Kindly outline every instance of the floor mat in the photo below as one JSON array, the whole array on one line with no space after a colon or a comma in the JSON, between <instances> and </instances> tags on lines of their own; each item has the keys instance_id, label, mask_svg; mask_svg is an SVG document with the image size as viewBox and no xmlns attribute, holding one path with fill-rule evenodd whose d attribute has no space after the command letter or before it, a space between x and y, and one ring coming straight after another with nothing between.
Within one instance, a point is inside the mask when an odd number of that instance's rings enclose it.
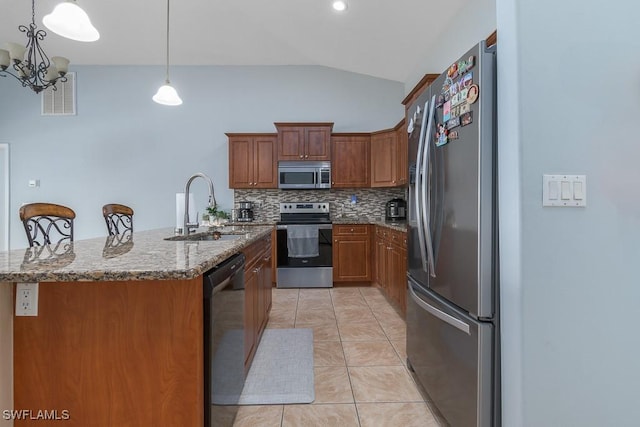
<instances>
[{"instance_id":1,"label":"floor mat","mask_svg":"<svg viewBox=\"0 0 640 427\"><path fill-rule=\"evenodd\" d=\"M240 395L238 395L238 387L225 387L224 384L230 385L227 377L236 369L230 370L226 366L232 358L224 354L216 354L213 363L212 403L220 405L256 405L310 403L315 399L314 386L313 355L313 329L265 329ZM233 379L230 383L237 383Z\"/></svg>"}]
</instances>

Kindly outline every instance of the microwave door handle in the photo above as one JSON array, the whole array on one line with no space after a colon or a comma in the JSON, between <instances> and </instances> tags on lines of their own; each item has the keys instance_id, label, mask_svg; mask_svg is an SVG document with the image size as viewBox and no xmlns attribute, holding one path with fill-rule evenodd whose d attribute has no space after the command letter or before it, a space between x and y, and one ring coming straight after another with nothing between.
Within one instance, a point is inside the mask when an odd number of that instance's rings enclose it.
<instances>
[{"instance_id":1,"label":"microwave door handle","mask_svg":"<svg viewBox=\"0 0 640 427\"><path fill-rule=\"evenodd\" d=\"M427 99L423 111L423 119L421 126L416 163L415 194L415 208L417 223L419 245L422 265L424 271L428 273L429 272L427 262L426 245L424 233L424 224L422 219L423 215L422 214L421 191L422 187L421 182L424 179L422 171L422 163L425 140L425 131L426 123L429 118L427 114L429 107L429 102Z\"/></svg>"},{"instance_id":2,"label":"microwave door handle","mask_svg":"<svg viewBox=\"0 0 640 427\"><path fill-rule=\"evenodd\" d=\"M429 270L427 270L432 277L436 278L435 270L433 249L431 233L430 217L431 201L431 183L430 174L431 158L430 154L432 141L432 132L434 128L435 116L435 94L431 101L431 106L428 117L429 122L425 136L423 167L425 171L425 176L422 182L422 203L423 213L422 220L424 221L426 248Z\"/></svg>"}]
</instances>

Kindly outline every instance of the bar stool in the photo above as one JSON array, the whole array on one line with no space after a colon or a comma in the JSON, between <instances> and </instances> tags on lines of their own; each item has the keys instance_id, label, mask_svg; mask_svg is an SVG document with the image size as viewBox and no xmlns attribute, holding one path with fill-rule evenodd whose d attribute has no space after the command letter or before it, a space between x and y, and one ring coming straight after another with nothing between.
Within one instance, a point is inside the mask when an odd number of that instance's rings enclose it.
<instances>
[{"instance_id":1,"label":"bar stool","mask_svg":"<svg viewBox=\"0 0 640 427\"><path fill-rule=\"evenodd\" d=\"M110 236L121 234L128 232L133 232L133 217L134 211L130 207L119 204L105 204L102 209L103 215L107 226L108 232Z\"/></svg>"},{"instance_id":2,"label":"bar stool","mask_svg":"<svg viewBox=\"0 0 640 427\"><path fill-rule=\"evenodd\" d=\"M61 242L67 240L73 243L73 222L76 215L73 210L65 206L48 203L33 203L22 206L19 211L20 218L22 221L27 235L30 247L48 245Z\"/></svg>"}]
</instances>

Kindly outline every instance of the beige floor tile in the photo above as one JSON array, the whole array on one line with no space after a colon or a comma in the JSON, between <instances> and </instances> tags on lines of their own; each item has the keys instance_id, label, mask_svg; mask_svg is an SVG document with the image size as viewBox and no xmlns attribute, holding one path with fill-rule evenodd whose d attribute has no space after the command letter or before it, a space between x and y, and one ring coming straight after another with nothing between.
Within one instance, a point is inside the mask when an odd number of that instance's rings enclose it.
<instances>
[{"instance_id":1,"label":"beige floor tile","mask_svg":"<svg viewBox=\"0 0 640 427\"><path fill-rule=\"evenodd\" d=\"M391 343L394 349L398 355L404 365L406 366L407 353L406 350L406 340L397 341L395 340L391 340Z\"/></svg>"},{"instance_id":2,"label":"beige floor tile","mask_svg":"<svg viewBox=\"0 0 640 427\"><path fill-rule=\"evenodd\" d=\"M336 310L340 309L360 307L361 308L369 308L365 300L361 297L358 298L335 298L331 301L333 301L333 305Z\"/></svg>"},{"instance_id":3,"label":"beige floor tile","mask_svg":"<svg viewBox=\"0 0 640 427\"><path fill-rule=\"evenodd\" d=\"M331 323L316 323L296 322L295 328L306 328L313 329L313 334L314 342L321 341L339 341L340 337L337 326L335 322Z\"/></svg>"},{"instance_id":4,"label":"beige floor tile","mask_svg":"<svg viewBox=\"0 0 640 427\"><path fill-rule=\"evenodd\" d=\"M328 289L300 289L299 296L299 300L322 299L330 299L331 297Z\"/></svg>"},{"instance_id":5,"label":"beige floor tile","mask_svg":"<svg viewBox=\"0 0 640 427\"><path fill-rule=\"evenodd\" d=\"M357 409L361 427L438 427L438 424L425 403L357 403Z\"/></svg>"},{"instance_id":6,"label":"beige floor tile","mask_svg":"<svg viewBox=\"0 0 640 427\"><path fill-rule=\"evenodd\" d=\"M354 403L354 398L348 373L346 367L332 367L318 367L314 368L315 398L313 404L332 403Z\"/></svg>"},{"instance_id":7,"label":"beige floor tile","mask_svg":"<svg viewBox=\"0 0 640 427\"><path fill-rule=\"evenodd\" d=\"M319 341L314 343L314 367L329 366L345 366L345 359L342 344L338 341Z\"/></svg>"},{"instance_id":8,"label":"beige floor tile","mask_svg":"<svg viewBox=\"0 0 640 427\"><path fill-rule=\"evenodd\" d=\"M283 412L283 405L263 405L261 406L241 406L236 417L233 427L254 427L258 426L263 427L280 427L281 425ZM213 425L217 426L218 424L212 422Z\"/></svg>"},{"instance_id":9,"label":"beige floor tile","mask_svg":"<svg viewBox=\"0 0 640 427\"><path fill-rule=\"evenodd\" d=\"M356 402L417 402L424 401L422 397L406 368L402 366L386 366L384 367L352 367L348 368Z\"/></svg>"},{"instance_id":10,"label":"beige floor tile","mask_svg":"<svg viewBox=\"0 0 640 427\"><path fill-rule=\"evenodd\" d=\"M272 301L277 302L286 301L297 300L299 295L299 289L280 289L274 288L272 291Z\"/></svg>"},{"instance_id":11,"label":"beige floor tile","mask_svg":"<svg viewBox=\"0 0 640 427\"><path fill-rule=\"evenodd\" d=\"M365 299L378 297L382 295L381 290L380 288L373 286L369 287L360 287L359 289L361 294Z\"/></svg>"},{"instance_id":12,"label":"beige floor tile","mask_svg":"<svg viewBox=\"0 0 640 427\"><path fill-rule=\"evenodd\" d=\"M356 322L360 321L365 322L370 322L377 323L377 319L373 315L371 311L368 307L363 307L359 306L357 307L349 307L340 309L336 308L335 311L336 319L340 322Z\"/></svg>"},{"instance_id":13,"label":"beige floor tile","mask_svg":"<svg viewBox=\"0 0 640 427\"><path fill-rule=\"evenodd\" d=\"M355 341L342 343L346 360L348 366L397 366L403 364L390 342L386 341L366 342L359 342Z\"/></svg>"},{"instance_id":14,"label":"beige floor tile","mask_svg":"<svg viewBox=\"0 0 640 427\"><path fill-rule=\"evenodd\" d=\"M394 321L405 322L405 318L394 308L391 306L373 305L373 307L370 307L372 312L378 319L383 320Z\"/></svg>"},{"instance_id":15,"label":"beige floor tile","mask_svg":"<svg viewBox=\"0 0 640 427\"><path fill-rule=\"evenodd\" d=\"M295 322L296 312L295 308L293 309L278 307L273 307L269 314L269 319L277 323L290 322Z\"/></svg>"},{"instance_id":16,"label":"beige floor tile","mask_svg":"<svg viewBox=\"0 0 640 427\"><path fill-rule=\"evenodd\" d=\"M298 310L296 317L296 322L305 323L334 323L335 325L336 319L335 314L333 309L309 309L305 310Z\"/></svg>"},{"instance_id":17,"label":"beige floor tile","mask_svg":"<svg viewBox=\"0 0 640 427\"><path fill-rule=\"evenodd\" d=\"M282 426L283 427L359 427L358 418L354 404L336 404L328 405L285 405Z\"/></svg>"},{"instance_id":18,"label":"beige floor tile","mask_svg":"<svg viewBox=\"0 0 640 427\"><path fill-rule=\"evenodd\" d=\"M340 338L343 342L346 341L382 341L388 339L377 322L365 321L364 322L358 321L345 323L343 322L338 324L340 334Z\"/></svg>"},{"instance_id":19,"label":"beige floor tile","mask_svg":"<svg viewBox=\"0 0 640 427\"><path fill-rule=\"evenodd\" d=\"M298 311L309 310L313 310L324 309L333 310L333 305L331 299L312 298L314 299L307 299L299 300L297 306Z\"/></svg>"},{"instance_id":20,"label":"beige floor tile","mask_svg":"<svg viewBox=\"0 0 640 427\"><path fill-rule=\"evenodd\" d=\"M275 322L271 320L269 320L268 324L267 322L266 328L271 329L288 329L295 328L295 322L292 321L288 322Z\"/></svg>"},{"instance_id":21,"label":"beige floor tile","mask_svg":"<svg viewBox=\"0 0 640 427\"><path fill-rule=\"evenodd\" d=\"M403 322L400 323L394 322L387 323L380 321L380 324L385 334L390 340L399 341L406 340L406 324Z\"/></svg>"}]
</instances>

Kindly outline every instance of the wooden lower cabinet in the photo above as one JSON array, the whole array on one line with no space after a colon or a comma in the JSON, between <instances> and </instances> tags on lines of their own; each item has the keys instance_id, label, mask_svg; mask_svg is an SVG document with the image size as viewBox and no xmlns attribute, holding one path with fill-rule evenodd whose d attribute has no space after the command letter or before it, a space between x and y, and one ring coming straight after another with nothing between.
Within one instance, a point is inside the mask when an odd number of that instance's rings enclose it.
<instances>
[{"instance_id":1,"label":"wooden lower cabinet","mask_svg":"<svg viewBox=\"0 0 640 427\"><path fill-rule=\"evenodd\" d=\"M15 427L61 425L71 427L202 426L204 400L203 321L203 280L201 276L192 279L97 282L41 282L39 288L38 317L14 317L14 409L32 409L35 418L39 410L57 411L59 417L65 409L70 418L59 422L30 419L14 420Z\"/></svg>"},{"instance_id":2,"label":"wooden lower cabinet","mask_svg":"<svg viewBox=\"0 0 640 427\"><path fill-rule=\"evenodd\" d=\"M271 235L254 243L243 250L246 258L245 271L245 286L244 343L245 371L248 371L267 323L272 303L272 250Z\"/></svg>"},{"instance_id":3,"label":"wooden lower cabinet","mask_svg":"<svg viewBox=\"0 0 640 427\"><path fill-rule=\"evenodd\" d=\"M406 232L402 232L384 227L376 226L375 231L374 250L375 270L374 281L379 285L390 301L400 309L404 315L406 311L406 289L407 285L406 272L407 265Z\"/></svg>"},{"instance_id":4,"label":"wooden lower cabinet","mask_svg":"<svg viewBox=\"0 0 640 427\"><path fill-rule=\"evenodd\" d=\"M372 278L371 255L371 245L370 226L361 224L340 224L333 226L333 278L334 282L370 282Z\"/></svg>"}]
</instances>

